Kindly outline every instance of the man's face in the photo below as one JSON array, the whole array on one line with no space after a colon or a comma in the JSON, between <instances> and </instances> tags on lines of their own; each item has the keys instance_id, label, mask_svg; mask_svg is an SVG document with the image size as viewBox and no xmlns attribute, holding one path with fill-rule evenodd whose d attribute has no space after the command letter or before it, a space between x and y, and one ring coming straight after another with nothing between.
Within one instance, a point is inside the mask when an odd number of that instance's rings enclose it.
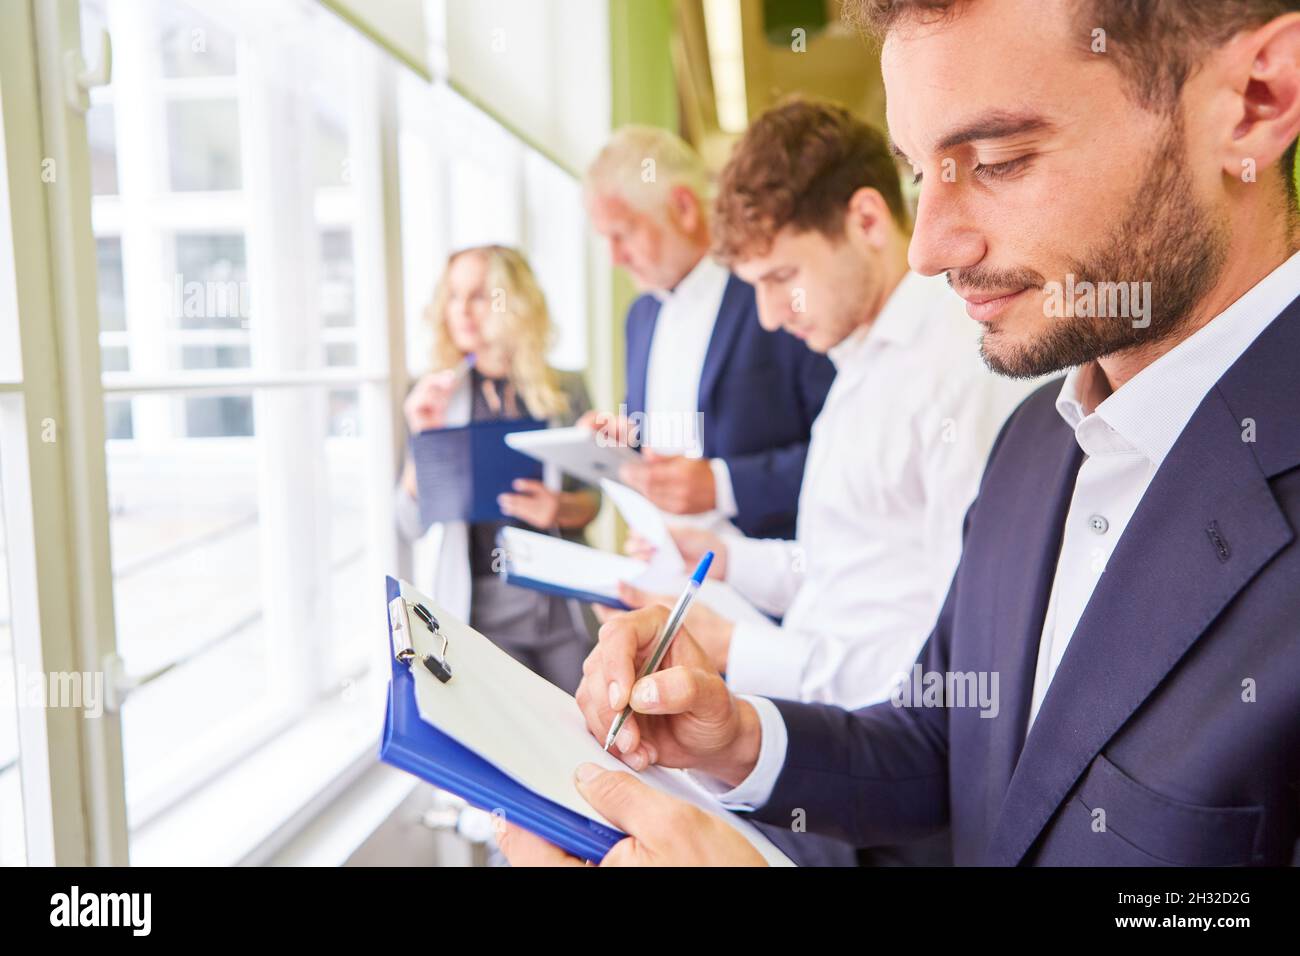
<instances>
[{"instance_id":1,"label":"man's face","mask_svg":"<svg viewBox=\"0 0 1300 956\"><path fill-rule=\"evenodd\" d=\"M803 340L813 351L824 353L844 339L864 321L871 299L871 289L880 283L872 274L875 268L860 248L845 238L834 241L816 230L797 231L788 226L776 234L768 251L734 262L733 272L754 286L760 322L767 331L782 329Z\"/></svg>"},{"instance_id":2,"label":"man's face","mask_svg":"<svg viewBox=\"0 0 1300 956\"><path fill-rule=\"evenodd\" d=\"M606 240L613 265L625 269L640 291L673 289L694 263L683 264L692 254L697 260L699 255L684 247L686 240L673 227L667 216L658 218L633 206L617 195L598 193L587 196L587 209L593 229Z\"/></svg>"},{"instance_id":3,"label":"man's face","mask_svg":"<svg viewBox=\"0 0 1300 956\"><path fill-rule=\"evenodd\" d=\"M974 319L986 326L981 349L991 368L1008 375L1035 376L1159 342L1180 328L1221 271L1226 246L1224 215L1211 199L1217 168L1193 168L1191 157L1208 154L1209 128L1138 106L1106 53L1088 53L1091 34L1073 18L1075 3L1064 0L973 0L948 21L933 25L902 24L889 34L882 55L891 139L922 179L917 221L909 253L911 267L924 274L945 273ZM1087 282L1146 284L1148 315L1062 313L1049 293ZM1196 99L1195 77L1183 95L1185 104Z\"/></svg>"}]
</instances>

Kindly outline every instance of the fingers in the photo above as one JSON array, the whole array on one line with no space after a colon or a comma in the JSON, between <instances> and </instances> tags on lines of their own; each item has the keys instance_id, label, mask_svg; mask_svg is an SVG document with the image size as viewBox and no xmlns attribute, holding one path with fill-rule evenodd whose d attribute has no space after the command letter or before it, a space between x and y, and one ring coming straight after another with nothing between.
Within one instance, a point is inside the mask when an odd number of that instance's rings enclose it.
<instances>
[{"instance_id":1,"label":"fingers","mask_svg":"<svg viewBox=\"0 0 1300 956\"><path fill-rule=\"evenodd\" d=\"M639 560L647 561L651 560L656 550L653 544L636 532L629 532L624 544L624 553Z\"/></svg>"},{"instance_id":2,"label":"fingers","mask_svg":"<svg viewBox=\"0 0 1300 956\"><path fill-rule=\"evenodd\" d=\"M662 847L688 830L691 817L699 811L686 802L658 791L630 774L603 770L594 764L586 763L576 768L575 781L578 791L594 808L635 841L636 846L624 846L625 840L605 860L614 865L629 862L637 849L653 854L656 847Z\"/></svg>"},{"instance_id":3,"label":"fingers","mask_svg":"<svg viewBox=\"0 0 1300 956\"><path fill-rule=\"evenodd\" d=\"M599 623L603 625L624 612L620 609L600 604L592 604L591 607L594 615ZM584 674L586 671L586 666L584 662Z\"/></svg>"},{"instance_id":4,"label":"fingers","mask_svg":"<svg viewBox=\"0 0 1300 956\"><path fill-rule=\"evenodd\" d=\"M536 835L513 824L505 823L497 839L498 847L514 867L546 866L586 866L584 862L549 843Z\"/></svg>"},{"instance_id":5,"label":"fingers","mask_svg":"<svg viewBox=\"0 0 1300 956\"><path fill-rule=\"evenodd\" d=\"M625 706L639 666L648 655L667 618L668 611L660 606L617 615L601 626L598 643L584 663L584 677L575 696L590 732L603 745L608 731ZM639 770L655 757L642 746L640 728L636 720L630 717L624 724L613 745L614 752Z\"/></svg>"},{"instance_id":6,"label":"fingers","mask_svg":"<svg viewBox=\"0 0 1300 956\"><path fill-rule=\"evenodd\" d=\"M535 527L546 528L554 524L558 513L559 494L546 487L542 482L526 479L518 479L513 482L514 493L502 493L497 497L498 506L505 516L520 519Z\"/></svg>"},{"instance_id":7,"label":"fingers","mask_svg":"<svg viewBox=\"0 0 1300 956\"><path fill-rule=\"evenodd\" d=\"M642 463L629 463L621 466L618 473L619 480L646 497L650 497L649 484L649 465Z\"/></svg>"},{"instance_id":8,"label":"fingers","mask_svg":"<svg viewBox=\"0 0 1300 956\"><path fill-rule=\"evenodd\" d=\"M657 605L671 609L676 599L670 595L651 593L624 581L620 581L618 586L620 599L631 608L636 609Z\"/></svg>"},{"instance_id":9,"label":"fingers","mask_svg":"<svg viewBox=\"0 0 1300 956\"><path fill-rule=\"evenodd\" d=\"M608 704L614 711L621 710L627 703L631 688L635 680L636 667L650 652L665 625L669 613L667 608L652 606L621 615L600 629L598 649L601 655L603 674L608 683Z\"/></svg>"},{"instance_id":10,"label":"fingers","mask_svg":"<svg viewBox=\"0 0 1300 956\"><path fill-rule=\"evenodd\" d=\"M557 494L545 486L544 482L534 479L529 479L521 478L513 480L512 484L513 490L521 494L532 495L539 495L543 494L550 495Z\"/></svg>"},{"instance_id":11,"label":"fingers","mask_svg":"<svg viewBox=\"0 0 1300 956\"><path fill-rule=\"evenodd\" d=\"M684 525L668 525L668 531L678 548L688 560L698 560L706 552L712 550L716 553L726 548L720 537L710 532Z\"/></svg>"},{"instance_id":12,"label":"fingers","mask_svg":"<svg viewBox=\"0 0 1300 956\"><path fill-rule=\"evenodd\" d=\"M619 582L618 587L619 598L630 608L635 609L642 608L652 602L646 592L626 582Z\"/></svg>"},{"instance_id":13,"label":"fingers","mask_svg":"<svg viewBox=\"0 0 1300 956\"><path fill-rule=\"evenodd\" d=\"M650 715L690 713L704 719L724 715L730 708L730 694L720 676L713 670L696 666L679 665L663 669L638 680L633 686L630 702L634 711Z\"/></svg>"}]
</instances>

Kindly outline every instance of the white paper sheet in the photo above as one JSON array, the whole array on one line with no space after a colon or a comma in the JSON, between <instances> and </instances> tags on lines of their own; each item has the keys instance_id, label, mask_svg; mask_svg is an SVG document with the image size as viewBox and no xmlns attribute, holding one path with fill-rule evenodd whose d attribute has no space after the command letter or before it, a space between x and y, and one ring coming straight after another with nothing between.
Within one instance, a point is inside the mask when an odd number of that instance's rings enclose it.
<instances>
[{"instance_id":1,"label":"white paper sheet","mask_svg":"<svg viewBox=\"0 0 1300 956\"><path fill-rule=\"evenodd\" d=\"M687 577L680 562L664 564L646 562L520 528L506 527L499 534L507 555L510 574L572 590L601 595L618 600L618 582L626 582L655 595L667 596L674 602L686 585ZM771 624L770 620L728 584L707 578L696 600L732 621Z\"/></svg>"},{"instance_id":2,"label":"white paper sheet","mask_svg":"<svg viewBox=\"0 0 1300 956\"><path fill-rule=\"evenodd\" d=\"M512 448L592 484L605 480L617 478L619 468L624 464L639 461L639 455L630 447L614 445L600 445L594 431L582 425L507 434L504 441Z\"/></svg>"},{"instance_id":3,"label":"white paper sheet","mask_svg":"<svg viewBox=\"0 0 1300 956\"><path fill-rule=\"evenodd\" d=\"M422 667L413 668L417 707L422 719L471 749L528 788L588 818L613 826L584 800L574 784L574 772L579 763L593 762L607 769L632 773L651 786L687 801L723 819L740 833L773 865L794 865L758 829L724 808L684 772L656 767L637 773L605 751L588 730L574 699L518 662L406 582L401 582L402 595L409 602L421 602L434 614L448 639L447 658L453 678L444 685ZM442 642L408 611L408 622L417 654L441 653Z\"/></svg>"},{"instance_id":4,"label":"white paper sheet","mask_svg":"<svg viewBox=\"0 0 1300 956\"><path fill-rule=\"evenodd\" d=\"M679 573L686 571L683 557L670 533L668 524L662 512L653 503L638 492L624 485L606 480L601 482L601 491L612 500L629 527L654 547L655 552L651 562L658 573Z\"/></svg>"}]
</instances>

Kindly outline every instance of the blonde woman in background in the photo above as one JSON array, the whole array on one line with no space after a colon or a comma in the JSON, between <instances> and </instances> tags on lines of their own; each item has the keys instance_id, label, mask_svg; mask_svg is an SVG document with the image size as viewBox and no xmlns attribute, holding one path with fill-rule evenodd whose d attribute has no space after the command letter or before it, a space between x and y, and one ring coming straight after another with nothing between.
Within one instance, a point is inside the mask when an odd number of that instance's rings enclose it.
<instances>
[{"instance_id":1,"label":"blonde woman in background","mask_svg":"<svg viewBox=\"0 0 1300 956\"><path fill-rule=\"evenodd\" d=\"M549 421L552 426L573 424L591 405L580 375L551 369L545 358L553 330L543 294L526 260L514 249L493 245L462 250L450 255L425 316L434 330L433 369L416 381L403 406L409 432L466 425L471 422L528 416ZM579 603L502 583L494 561L497 531L508 523L578 539L599 508L599 492L567 479L562 486L522 478L498 501L507 521L481 523L441 522L426 528L420 521L414 465L408 457L396 494L398 530L407 541L418 542L417 557L432 558L433 568L417 575L437 601L533 670L571 694L580 682L582 663L592 644L588 620Z\"/></svg>"}]
</instances>

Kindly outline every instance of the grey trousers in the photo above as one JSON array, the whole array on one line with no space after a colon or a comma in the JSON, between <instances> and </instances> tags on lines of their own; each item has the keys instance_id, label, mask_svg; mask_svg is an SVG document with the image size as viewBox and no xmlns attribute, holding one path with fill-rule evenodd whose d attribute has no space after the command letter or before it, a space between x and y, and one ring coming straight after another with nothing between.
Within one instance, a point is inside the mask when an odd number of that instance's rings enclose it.
<instances>
[{"instance_id":1,"label":"grey trousers","mask_svg":"<svg viewBox=\"0 0 1300 956\"><path fill-rule=\"evenodd\" d=\"M531 670L570 694L575 692L581 680L583 662L595 643L584 618L564 599L504 583L499 577L492 575L473 578L470 625Z\"/></svg>"}]
</instances>

